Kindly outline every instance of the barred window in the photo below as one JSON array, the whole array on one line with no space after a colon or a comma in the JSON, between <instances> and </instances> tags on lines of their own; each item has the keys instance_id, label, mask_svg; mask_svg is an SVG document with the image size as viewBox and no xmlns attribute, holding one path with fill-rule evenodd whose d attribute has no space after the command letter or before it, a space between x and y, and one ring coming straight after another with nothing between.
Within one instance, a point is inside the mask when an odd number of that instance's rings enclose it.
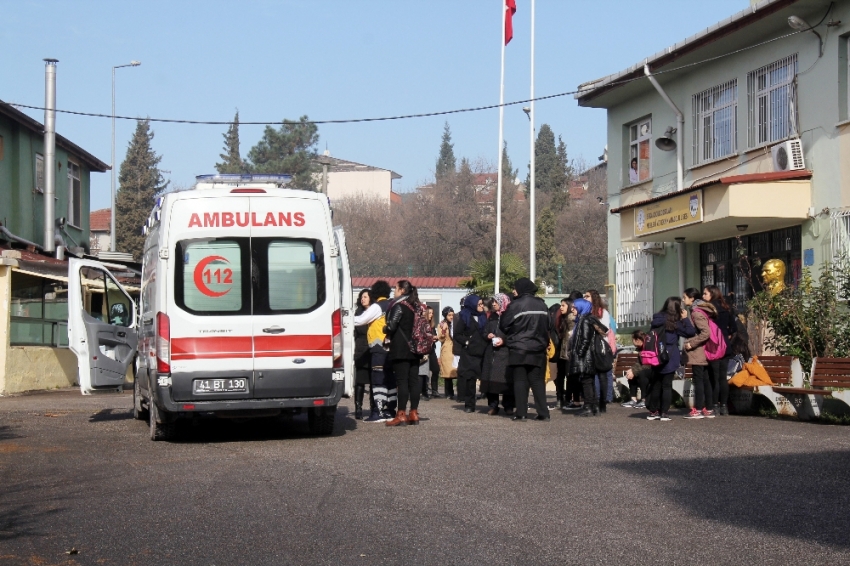
<instances>
[{"instance_id":1,"label":"barred window","mask_svg":"<svg viewBox=\"0 0 850 566\"><path fill-rule=\"evenodd\" d=\"M795 81L797 70L797 55L795 54L748 73L747 79L748 107L748 147L752 148L784 139L796 132L796 108Z\"/></svg>"},{"instance_id":2,"label":"barred window","mask_svg":"<svg viewBox=\"0 0 850 566\"><path fill-rule=\"evenodd\" d=\"M725 83L706 90L693 96L692 100L694 121L693 152L693 163L698 164L721 158L737 152L737 78Z\"/></svg>"}]
</instances>

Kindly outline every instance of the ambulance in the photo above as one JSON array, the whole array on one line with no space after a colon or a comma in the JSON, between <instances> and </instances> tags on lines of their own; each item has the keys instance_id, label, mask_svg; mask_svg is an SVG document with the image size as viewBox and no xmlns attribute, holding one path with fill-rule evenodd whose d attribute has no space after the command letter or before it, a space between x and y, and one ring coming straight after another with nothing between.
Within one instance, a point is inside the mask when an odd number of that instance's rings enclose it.
<instances>
[{"instance_id":1,"label":"ambulance","mask_svg":"<svg viewBox=\"0 0 850 566\"><path fill-rule=\"evenodd\" d=\"M148 421L152 441L173 438L178 420L210 416L240 418L306 412L311 433L332 434L338 401L353 392L353 296L343 229L333 227L328 198L320 193L285 188L291 177L284 175L219 175L200 175L193 189L170 193L158 198L143 230L146 234L138 309L130 293L103 263L85 259L69 260L69 346L78 358L80 388L84 395L121 390L129 367L133 368L134 417Z\"/></svg>"}]
</instances>

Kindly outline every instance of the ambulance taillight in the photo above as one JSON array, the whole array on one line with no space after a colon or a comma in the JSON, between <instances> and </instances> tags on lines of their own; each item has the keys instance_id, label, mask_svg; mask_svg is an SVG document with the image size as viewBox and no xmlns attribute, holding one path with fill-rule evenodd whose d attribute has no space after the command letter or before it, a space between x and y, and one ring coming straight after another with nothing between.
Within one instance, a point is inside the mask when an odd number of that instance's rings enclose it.
<instances>
[{"instance_id":1,"label":"ambulance taillight","mask_svg":"<svg viewBox=\"0 0 850 566\"><path fill-rule=\"evenodd\" d=\"M170 361L171 354L170 345L170 324L169 317L164 313L158 312L156 316L157 335L156 336L156 350L157 372L161 374L171 374Z\"/></svg>"},{"instance_id":2,"label":"ambulance taillight","mask_svg":"<svg viewBox=\"0 0 850 566\"><path fill-rule=\"evenodd\" d=\"M334 368L343 368L342 343L342 316L341 309L337 309L332 316L332 325L333 365Z\"/></svg>"}]
</instances>

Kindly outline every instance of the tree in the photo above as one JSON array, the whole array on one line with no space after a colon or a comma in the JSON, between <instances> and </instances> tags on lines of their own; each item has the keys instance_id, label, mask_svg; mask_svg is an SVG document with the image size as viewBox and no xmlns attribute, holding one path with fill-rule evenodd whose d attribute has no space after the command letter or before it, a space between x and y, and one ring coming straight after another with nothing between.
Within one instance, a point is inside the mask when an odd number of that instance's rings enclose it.
<instances>
[{"instance_id":1,"label":"tree","mask_svg":"<svg viewBox=\"0 0 850 566\"><path fill-rule=\"evenodd\" d=\"M453 145L451 142L451 132L448 122L445 122L439 156L436 163L435 176L437 180L443 179L456 171L456 159L453 152Z\"/></svg>"},{"instance_id":2,"label":"tree","mask_svg":"<svg viewBox=\"0 0 850 566\"><path fill-rule=\"evenodd\" d=\"M459 286L483 297L491 297L495 291L495 259L491 258L473 260L470 264L468 272L469 278L460 282ZM506 253L500 255L500 292L510 291L517 280L524 277L528 277L528 269L518 254Z\"/></svg>"},{"instance_id":3,"label":"tree","mask_svg":"<svg viewBox=\"0 0 850 566\"><path fill-rule=\"evenodd\" d=\"M245 165L241 157L240 151L239 128L239 113L237 109L233 122L230 125L226 133L222 134L224 141L224 153L220 154L221 162L215 165L216 170L220 173L245 173Z\"/></svg>"},{"instance_id":4,"label":"tree","mask_svg":"<svg viewBox=\"0 0 850 566\"><path fill-rule=\"evenodd\" d=\"M316 148L319 140L318 129L316 125L308 121L306 114L296 122L285 120L278 130L266 125L262 139L248 152L247 172L274 174L289 174L293 176L292 187L300 189L317 191L317 181L313 175L314 171L313 161L317 155Z\"/></svg>"},{"instance_id":5,"label":"tree","mask_svg":"<svg viewBox=\"0 0 850 566\"><path fill-rule=\"evenodd\" d=\"M119 186L116 196L116 249L132 254L135 260L141 261L144 245L144 236L141 231L151 211L156 194L166 189L168 184L164 179L158 166L162 158L153 151L151 144L154 134L150 127L150 123L147 119L138 121L136 130L129 144L125 159L121 165L119 175Z\"/></svg>"},{"instance_id":6,"label":"tree","mask_svg":"<svg viewBox=\"0 0 850 566\"><path fill-rule=\"evenodd\" d=\"M553 196L553 205L557 211L568 205L569 201L567 192L573 175L572 169L567 156L566 145L559 135L556 146L554 133L548 124L542 124L535 145L535 191ZM530 191L530 174L525 184Z\"/></svg>"},{"instance_id":7,"label":"tree","mask_svg":"<svg viewBox=\"0 0 850 566\"><path fill-rule=\"evenodd\" d=\"M550 283L557 278L557 266L564 264L564 257L558 250L556 242L556 213L552 204L543 208L536 225L536 243L535 252L537 264L537 276Z\"/></svg>"}]
</instances>

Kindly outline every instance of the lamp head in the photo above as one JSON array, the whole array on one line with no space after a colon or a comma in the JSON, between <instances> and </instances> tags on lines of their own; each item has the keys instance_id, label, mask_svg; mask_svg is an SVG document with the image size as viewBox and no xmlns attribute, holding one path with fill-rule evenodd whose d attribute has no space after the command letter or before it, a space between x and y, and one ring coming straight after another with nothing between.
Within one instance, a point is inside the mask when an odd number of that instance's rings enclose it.
<instances>
[{"instance_id":1,"label":"lamp head","mask_svg":"<svg viewBox=\"0 0 850 566\"><path fill-rule=\"evenodd\" d=\"M737 230L741 232L743 232L747 230L748 229L748 225L746 224L739 224L741 225L736 225Z\"/></svg>"},{"instance_id":2,"label":"lamp head","mask_svg":"<svg viewBox=\"0 0 850 566\"><path fill-rule=\"evenodd\" d=\"M141 62L136 60L132 60L130 63L131 66L137 66L141 65Z\"/></svg>"},{"instance_id":3,"label":"lamp head","mask_svg":"<svg viewBox=\"0 0 850 566\"><path fill-rule=\"evenodd\" d=\"M799 31L805 31L811 29L811 27L805 20L795 15L793 15L788 18L788 25L792 28Z\"/></svg>"}]
</instances>

